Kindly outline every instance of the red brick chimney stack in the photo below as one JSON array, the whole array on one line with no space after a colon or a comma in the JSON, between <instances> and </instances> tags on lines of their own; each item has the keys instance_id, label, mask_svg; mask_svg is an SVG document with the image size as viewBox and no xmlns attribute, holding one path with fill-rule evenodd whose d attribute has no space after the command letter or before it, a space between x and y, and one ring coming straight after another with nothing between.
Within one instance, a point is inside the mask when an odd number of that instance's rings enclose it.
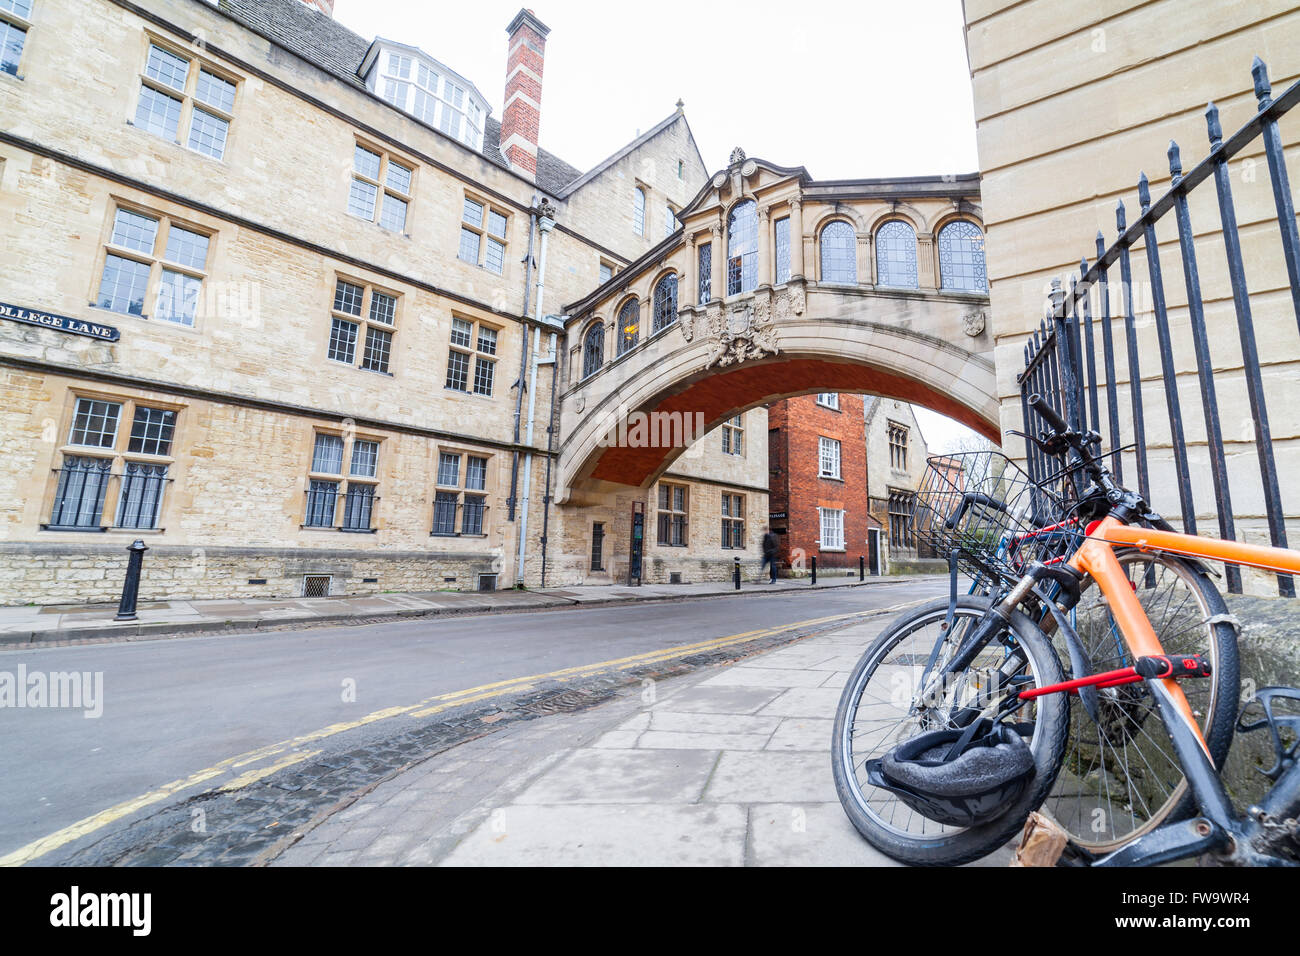
<instances>
[{"instance_id":1,"label":"red brick chimney stack","mask_svg":"<svg viewBox=\"0 0 1300 956\"><path fill-rule=\"evenodd\" d=\"M514 169L532 179L536 178L545 41L550 31L531 10L521 9L508 26L508 50L504 105L500 137L501 150Z\"/></svg>"},{"instance_id":2,"label":"red brick chimney stack","mask_svg":"<svg viewBox=\"0 0 1300 956\"><path fill-rule=\"evenodd\" d=\"M314 8L326 15L332 17L335 0L302 0L305 4Z\"/></svg>"}]
</instances>

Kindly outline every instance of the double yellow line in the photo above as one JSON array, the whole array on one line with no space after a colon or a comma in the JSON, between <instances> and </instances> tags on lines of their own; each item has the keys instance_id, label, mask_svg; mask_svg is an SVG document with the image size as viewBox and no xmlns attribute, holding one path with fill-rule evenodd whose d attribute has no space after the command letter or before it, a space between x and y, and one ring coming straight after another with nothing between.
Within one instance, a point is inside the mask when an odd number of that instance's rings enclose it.
<instances>
[{"instance_id":1,"label":"double yellow line","mask_svg":"<svg viewBox=\"0 0 1300 956\"><path fill-rule=\"evenodd\" d=\"M237 790L278 771L316 756L321 750L302 751L304 746L375 722L399 716L423 718L457 707L531 689L543 681L567 681L611 670L623 670L711 651L772 636L783 632L861 617L863 611L801 621L605 661L495 682L431 697L412 705L384 708L353 721L332 724L327 727L232 757L95 814L0 857L0 866L20 866L149 806L241 768L289 752L282 760L238 774L219 786L207 788L223 791Z\"/></svg>"}]
</instances>

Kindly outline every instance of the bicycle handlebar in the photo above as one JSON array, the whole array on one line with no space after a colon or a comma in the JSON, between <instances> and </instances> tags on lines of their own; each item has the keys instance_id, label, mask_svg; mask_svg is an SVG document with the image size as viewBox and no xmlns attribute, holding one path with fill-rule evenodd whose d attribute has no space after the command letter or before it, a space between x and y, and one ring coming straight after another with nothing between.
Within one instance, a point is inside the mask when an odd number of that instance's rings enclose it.
<instances>
[{"instance_id":1,"label":"bicycle handlebar","mask_svg":"<svg viewBox=\"0 0 1300 956\"><path fill-rule=\"evenodd\" d=\"M944 523L944 527L948 530L955 528L967 510L973 505L977 504L1003 512L1007 512L1007 506L1001 501L983 493L967 492L962 495L962 500L954 512Z\"/></svg>"},{"instance_id":2,"label":"bicycle handlebar","mask_svg":"<svg viewBox=\"0 0 1300 956\"><path fill-rule=\"evenodd\" d=\"M1064 436L1069 430L1065 421L1040 394L1033 394L1028 401L1029 407L1035 410L1058 435Z\"/></svg>"}]
</instances>

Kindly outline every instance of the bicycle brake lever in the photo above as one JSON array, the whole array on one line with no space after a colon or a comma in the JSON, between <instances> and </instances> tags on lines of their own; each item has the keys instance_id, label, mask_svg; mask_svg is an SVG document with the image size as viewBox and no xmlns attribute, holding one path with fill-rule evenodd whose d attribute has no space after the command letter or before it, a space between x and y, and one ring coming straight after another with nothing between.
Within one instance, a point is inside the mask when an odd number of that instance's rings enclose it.
<instances>
[{"instance_id":1,"label":"bicycle brake lever","mask_svg":"<svg viewBox=\"0 0 1300 956\"><path fill-rule=\"evenodd\" d=\"M1055 448L1054 443L1046 441L1040 437L1036 436L1017 430L1008 430L1008 434L1019 436L1031 442L1047 455L1058 456L1061 452Z\"/></svg>"}]
</instances>

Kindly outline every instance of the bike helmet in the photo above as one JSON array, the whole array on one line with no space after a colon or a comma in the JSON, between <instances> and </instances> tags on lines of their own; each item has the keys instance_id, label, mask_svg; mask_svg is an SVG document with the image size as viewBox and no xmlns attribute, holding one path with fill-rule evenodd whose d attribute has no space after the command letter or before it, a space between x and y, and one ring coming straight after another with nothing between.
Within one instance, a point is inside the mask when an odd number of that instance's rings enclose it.
<instances>
[{"instance_id":1,"label":"bike helmet","mask_svg":"<svg viewBox=\"0 0 1300 956\"><path fill-rule=\"evenodd\" d=\"M866 762L869 784L894 792L906 805L927 818L947 825L969 827L986 823L1000 815L1021 796L1036 770L1033 755L1015 729L983 718L966 728L927 732L903 742L881 758Z\"/></svg>"}]
</instances>

